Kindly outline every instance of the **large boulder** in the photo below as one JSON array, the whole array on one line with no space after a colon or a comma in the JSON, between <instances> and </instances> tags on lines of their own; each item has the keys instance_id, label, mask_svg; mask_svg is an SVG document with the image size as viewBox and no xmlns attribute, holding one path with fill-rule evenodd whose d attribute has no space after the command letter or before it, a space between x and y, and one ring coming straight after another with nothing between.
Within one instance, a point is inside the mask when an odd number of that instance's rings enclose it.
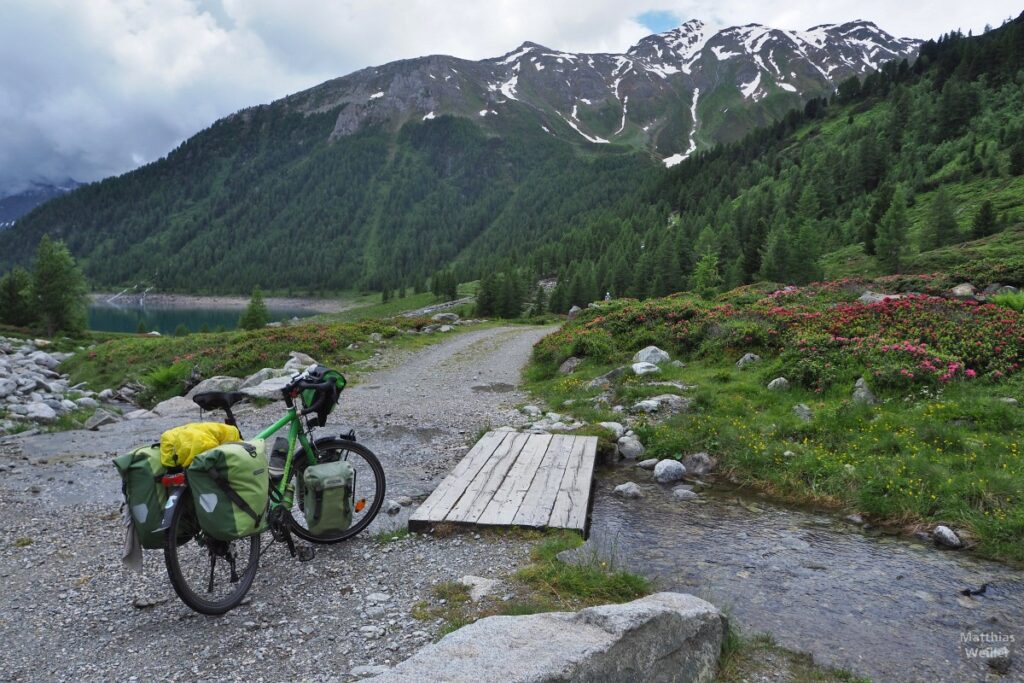
<instances>
[{"instance_id":1,"label":"large boulder","mask_svg":"<svg viewBox=\"0 0 1024 683\"><path fill-rule=\"evenodd\" d=\"M267 400L273 400L282 398L282 390L291 380L290 374L265 380L256 386L244 387L240 389L241 393L253 398Z\"/></svg>"},{"instance_id":2,"label":"large boulder","mask_svg":"<svg viewBox=\"0 0 1024 683\"><path fill-rule=\"evenodd\" d=\"M260 370L244 379L236 390L244 389L257 386L262 383L270 379L286 376L290 377L293 373L289 370L278 368L264 368Z\"/></svg>"},{"instance_id":3,"label":"large boulder","mask_svg":"<svg viewBox=\"0 0 1024 683\"><path fill-rule=\"evenodd\" d=\"M88 419L85 423L84 428L88 430L95 431L100 427L109 424L113 424L119 421L118 416L104 409L98 409Z\"/></svg>"},{"instance_id":4,"label":"large boulder","mask_svg":"<svg viewBox=\"0 0 1024 683\"><path fill-rule=\"evenodd\" d=\"M438 313L432 316L431 320L436 322L447 323L452 323L460 321L460 316L457 314L449 312L441 312L443 313Z\"/></svg>"},{"instance_id":5,"label":"large boulder","mask_svg":"<svg viewBox=\"0 0 1024 683\"><path fill-rule=\"evenodd\" d=\"M0 380L0 398L5 398L10 395L16 393L18 389L18 383L12 379L4 378Z\"/></svg>"},{"instance_id":6,"label":"large boulder","mask_svg":"<svg viewBox=\"0 0 1024 683\"><path fill-rule=\"evenodd\" d=\"M500 681L504 683L611 682L640 681L651 683L704 683L714 680L728 620L711 604L691 595L676 593L657 593L629 603L588 608L576 613L557 612L522 616L492 616L472 623L427 646L386 673L371 679L376 683L419 683L423 681L445 681L449 683L479 683L483 681Z\"/></svg>"},{"instance_id":7,"label":"large boulder","mask_svg":"<svg viewBox=\"0 0 1024 683\"><path fill-rule=\"evenodd\" d=\"M59 360L53 356L43 351L36 351L28 356L29 359L39 366L41 366L51 370L54 370L58 368L60 364Z\"/></svg>"},{"instance_id":8,"label":"large boulder","mask_svg":"<svg viewBox=\"0 0 1024 683\"><path fill-rule=\"evenodd\" d=\"M601 422L597 425L614 433L616 438L617 439L622 437L626 431L624 426L620 423L616 422Z\"/></svg>"},{"instance_id":9,"label":"large boulder","mask_svg":"<svg viewBox=\"0 0 1024 683\"><path fill-rule=\"evenodd\" d=\"M813 412L806 404L798 403L792 409L794 414L801 420L805 422L810 422L813 418Z\"/></svg>"},{"instance_id":10,"label":"large boulder","mask_svg":"<svg viewBox=\"0 0 1024 683\"><path fill-rule=\"evenodd\" d=\"M767 388L772 391L784 391L789 389L789 383L787 379L783 377L779 377L772 380L768 383Z\"/></svg>"},{"instance_id":11,"label":"large boulder","mask_svg":"<svg viewBox=\"0 0 1024 683\"><path fill-rule=\"evenodd\" d=\"M176 396L159 403L153 407L151 412L160 417L170 417L185 416L193 414L198 418L199 412L199 407L189 398L180 396Z\"/></svg>"},{"instance_id":12,"label":"large boulder","mask_svg":"<svg viewBox=\"0 0 1024 683\"><path fill-rule=\"evenodd\" d=\"M644 362L656 365L670 360L671 358L669 354L663 350L653 345L646 347L635 354L633 358L633 362Z\"/></svg>"},{"instance_id":13,"label":"large boulder","mask_svg":"<svg viewBox=\"0 0 1024 683\"><path fill-rule=\"evenodd\" d=\"M186 398L191 399L197 394L211 391L226 392L232 392L238 390L243 383L243 379L227 376L215 376L200 382L196 385L186 394Z\"/></svg>"},{"instance_id":14,"label":"large boulder","mask_svg":"<svg viewBox=\"0 0 1024 683\"><path fill-rule=\"evenodd\" d=\"M933 531L933 538L938 545L955 549L961 548L963 544L961 540L955 532L947 526L939 525Z\"/></svg>"},{"instance_id":15,"label":"large boulder","mask_svg":"<svg viewBox=\"0 0 1024 683\"><path fill-rule=\"evenodd\" d=\"M317 361L307 354L297 351L291 351L289 354L290 358L285 365L283 369L296 373L303 371L311 365L317 364Z\"/></svg>"},{"instance_id":16,"label":"large boulder","mask_svg":"<svg viewBox=\"0 0 1024 683\"><path fill-rule=\"evenodd\" d=\"M574 305L569 309L567 316L568 319L571 320L575 319L583 310L578 306Z\"/></svg>"},{"instance_id":17,"label":"large boulder","mask_svg":"<svg viewBox=\"0 0 1024 683\"><path fill-rule=\"evenodd\" d=\"M626 367L618 367L592 380L588 383L588 387L593 388L606 388L612 384L617 379L624 374Z\"/></svg>"}]
</instances>

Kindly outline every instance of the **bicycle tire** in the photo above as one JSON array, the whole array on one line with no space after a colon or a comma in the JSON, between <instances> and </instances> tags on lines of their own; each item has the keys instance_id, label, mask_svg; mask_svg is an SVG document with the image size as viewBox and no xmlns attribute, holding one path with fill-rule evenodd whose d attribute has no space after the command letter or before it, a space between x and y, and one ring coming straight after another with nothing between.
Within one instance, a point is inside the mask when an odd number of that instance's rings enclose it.
<instances>
[{"instance_id":1,"label":"bicycle tire","mask_svg":"<svg viewBox=\"0 0 1024 683\"><path fill-rule=\"evenodd\" d=\"M188 523L187 515L191 512L194 516L190 494L184 493L185 498L179 501L172 515L171 523L165 534L164 558L168 574L173 588L181 600L196 612L209 615L218 615L226 613L238 605L244 598L253 583L259 564L261 539L259 533L225 544L230 553L235 545L248 546L248 563L232 590L226 596L219 599L209 599L200 594L191 584L183 569L180 554L184 548L194 551L199 558L204 554L191 546L198 546L206 551L207 559L213 553L212 544L224 543L211 539L207 539L202 533L178 535L179 526ZM187 540L177 542L182 536L186 536Z\"/></svg>"},{"instance_id":2,"label":"bicycle tire","mask_svg":"<svg viewBox=\"0 0 1024 683\"><path fill-rule=\"evenodd\" d=\"M316 444L317 457L320 462L331 462L340 458L342 452L354 455L363 461L367 467L357 467L356 487L360 487L367 473L372 472L374 477L373 490L373 498L347 530L331 535L319 536L311 533L303 526L304 518L300 519L289 509L289 524L293 533L299 537L310 542L321 544L335 544L353 537L368 527L383 506L386 489L386 484L384 470L375 454L367 447L357 442L345 439L336 438L319 440ZM370 485L355 492L355 499L359 501L361 491L368 491ZM295 476L301 480L302 470L297 470ZM298 497L292 508L299 508Z\"/></svg>"}]
</instances>

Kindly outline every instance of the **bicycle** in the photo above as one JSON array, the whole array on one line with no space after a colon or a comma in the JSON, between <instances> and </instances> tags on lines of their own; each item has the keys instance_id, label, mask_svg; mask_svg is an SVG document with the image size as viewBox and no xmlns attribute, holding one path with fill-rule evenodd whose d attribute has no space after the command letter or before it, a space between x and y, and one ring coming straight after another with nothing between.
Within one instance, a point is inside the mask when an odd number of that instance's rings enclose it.
<instances>
[{"instance_id":1,"label":"bicycle","mask_svg":"<svg viewBox=\"0 0 1024 683\"><path fill-rule=\"evenodd\" d=\"M274 541L285 542L292 556L304 562L314 558L313 547L296 548L291 534L313 543L334 544L355 536L369 526L382 507L386 486L383 468L372 451L356 441L354 430L336 437L314 438L313 429L324 426L327 416L336 404L341 390L334 381L318 381L329 370L315 365L292 379L281 392L288 411L284 416L258 433L255 438L267 439L283 428L288 428L286 453L280 458L279 446L275 445L276 463L271 463L270 500L265 522L255 534L230 542L221 541L208 536L199 527L184 471L170 472L162 477L162 484L169 490L161 527L165 534L164 555L166 567L174 590L184 603L197 612L210 615L223 614L237 606L244 598L253 583L261 555L261 535L269 530ZM302 508L302 497L295 498L295 480L302 486L302 476L307 466L340 460L346 460L355 470L352 488L353 516L351 525L343 531L319 536L309 531ZM225 423L238 427L231 408L246 396L239 392L203 392L192 399L204 411L223 409L226 415ZM301 397L305 406L309 395L314 400L300 411L294 403Z\"/></svg>"}]
</instances>

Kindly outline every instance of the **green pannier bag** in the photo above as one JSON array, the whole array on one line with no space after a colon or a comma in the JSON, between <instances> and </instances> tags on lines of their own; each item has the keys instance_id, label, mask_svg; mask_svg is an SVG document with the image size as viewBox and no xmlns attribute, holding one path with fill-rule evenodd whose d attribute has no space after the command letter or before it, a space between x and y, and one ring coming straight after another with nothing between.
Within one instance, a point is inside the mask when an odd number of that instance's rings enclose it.
<instances>
[{"instance_id":1,"label":"green pannier bag","mask_svg":"<svg viewBox=\"0 0 1024 683\"><path fill-rule=\"evenodd\" d=\"M302 497L302 507L306 520L308 530L315 535L335 534L347 530L352 523L354 499L355 469L346 461L337 461L307 467L303 475Z\"/></svg>"},{"instance_id":2,"label":"green pannier bag","mask_svg":"<svg viewBox=\"0 0 1024 683\"><path fill-rule=\"evenodd\" d=\"M167 469L161 464L159 443L151 446L140 447L129 453L121 455L112 460L122 479L122 491L142 547L146 549L158 549L164 547L164 533L155 531L161 525L164 507L167 497L167 492L161 480Z\"/></svg>"},{"instance_id":3,"label":"green pannier bag","mask_svg":"<svg viewBox=\"0 0 1024 683\"><path fill-rule=\"evenodd\" d=\"M269 498L269 476L265 442L259 438L251 441L226 443L196 456L186 471L200 528L211 537L224 541L230 541L254 534L263 530Z\"/></svg>"}]
</instances>

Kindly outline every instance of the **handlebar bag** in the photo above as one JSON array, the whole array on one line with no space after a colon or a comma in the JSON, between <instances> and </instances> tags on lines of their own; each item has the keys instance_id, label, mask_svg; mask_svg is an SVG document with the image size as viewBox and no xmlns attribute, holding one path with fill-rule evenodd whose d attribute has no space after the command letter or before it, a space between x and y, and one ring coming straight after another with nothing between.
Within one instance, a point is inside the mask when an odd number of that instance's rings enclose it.
<instances>
[{"instance_id":1,"label":"handlebar bag","mask_svg":"<svg viewBox=\"0 0 1024 683\"><path fill-rule=\"evenodd\" d=\"M166 489L160 480L167 470L161 462L159 445L141 447L113 459L113 464L122 478L122 492L141 544L144 549L158 549L164 547L164 533L155 531L161 525L163 510L167 497Z\"/></svg>"},{"instance_id":2,"label":"handlebar bag","mask_svg":"<svg viewBox=\"0 0 1024 683\"><path fill-rule=\"evenodd\" d=\"M354 504L355 470L347 461L337 461L307 467L303 475L302 498L302 508L305 515L308 529L313 535L329 535L347 530L352 522Z\"/></svg>"},{"instance_id":3,"label":"handlebar bag","mask_svg":"<svg viewBox=\"0 0 1024 683\"><path fill-rule=\"evenodd\" d=\"M263 529L269 500L269 475L265 441L260 439L222 444L195 457L186 471L200 528L211 537L223 541L230 541L257 533Z\"/></svg>"}]
</instances>

